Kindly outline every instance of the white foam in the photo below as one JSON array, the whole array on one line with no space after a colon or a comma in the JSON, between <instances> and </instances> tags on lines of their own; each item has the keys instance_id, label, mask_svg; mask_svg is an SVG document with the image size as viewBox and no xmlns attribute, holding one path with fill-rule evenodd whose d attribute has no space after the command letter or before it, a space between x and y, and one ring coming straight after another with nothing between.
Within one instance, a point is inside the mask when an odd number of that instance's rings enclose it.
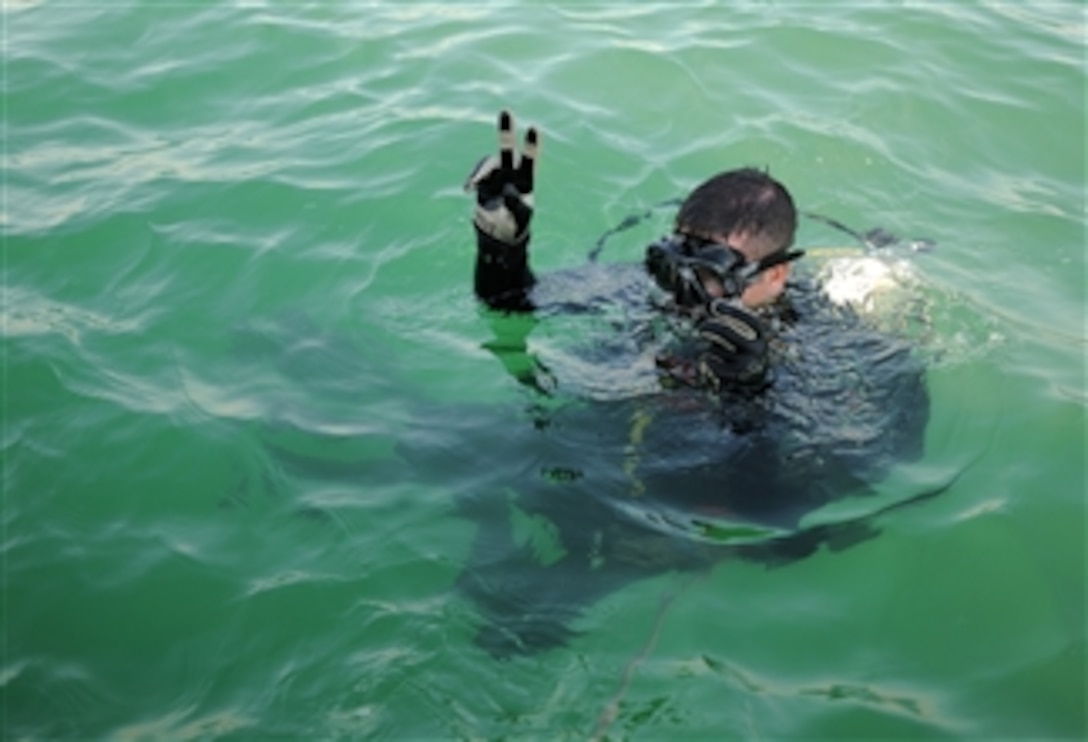
<instances>
[{"instance_id":1,"label":"white foam","mask_svg":"<svg viewBox=\"0 0 1088 742\"><path fill-rule=\"evenodd\" d=\"M841 306L848 305L861 312L870 313L874 312L889 299L894 303L896 296L909 292L912 276L909 264L903 262L891 263L873 256L836 257L828 261L821 270L819 277L824 290L833 303Z\"/></svg>"}]
</instances>

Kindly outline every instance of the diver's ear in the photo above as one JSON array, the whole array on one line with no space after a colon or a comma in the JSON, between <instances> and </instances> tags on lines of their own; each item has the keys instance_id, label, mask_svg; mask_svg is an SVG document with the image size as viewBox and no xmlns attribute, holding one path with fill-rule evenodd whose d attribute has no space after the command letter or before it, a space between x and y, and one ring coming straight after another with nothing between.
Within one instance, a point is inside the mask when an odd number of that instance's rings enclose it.
<instances>
[{"instance_id":1,"label":"diver's ear","mask_svg":"<svg viewBox=\"0 0 1088 742\"><path fill-rule=\"evenodd\" d=\"M776 264L766 271L767 279L771 282L777 285L785 285L790 273L790 262Z\"/></svg>"}]
</instances>

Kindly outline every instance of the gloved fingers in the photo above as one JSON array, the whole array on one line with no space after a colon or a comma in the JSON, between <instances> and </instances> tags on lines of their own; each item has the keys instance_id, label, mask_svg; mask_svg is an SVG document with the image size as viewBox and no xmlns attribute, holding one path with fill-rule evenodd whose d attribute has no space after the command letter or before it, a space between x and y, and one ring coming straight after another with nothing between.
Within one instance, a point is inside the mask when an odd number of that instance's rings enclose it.
<instances>
[{"instance_id":1,"label":"gloved fingers","mask_svg":"<svg viewBox=\"0 0 1088 742\"><path fill-rule=\"evenodd\" d=\"M738 337L729 331L727 327L723 327L712 322L708 321L702 324L698 330L698 336L702 337L713 348L720 348L726 352L730 356L736 353L741 344Z\"/></svg>"},{"instance_id":2,"label":"gloved fingers","mask_svg":"<svg viewBox=\"0 0 1088 742\"><path fill-rule=\"evenodd\" d=\"M509 111L504 110L499 113L498 124L499 147L501 167L504 177L508 179L514 175L514 155L515 139L513 118Z\"/></svg>"},{"instance_id":3,"label":"gloved fingers","mask_svg":"<svg viewBox=\"0 0 1088 742\"><path fill-rule=\"evenodd\" d=\"M502 201L496 204L488 205L478 204L475 210L474 223L482 232L499 241L509 243L514 243L520 234L524 231L517 223L516 219Z\"/></svg>"},{"instance_id":4,"label":"gloved fingers","mask_svg":"<svg viewBox=\"0 0 1088 742\"><path fill-rule=\"evenodd\" d=\"M766 371L766 363L758 357L748 355L723 357L715 353L705 353L700 355L698 363L700 377L714 389L721 389L724 385L735 384L751 384L762 379Z\"/></svg>"},{"instance_id":5,"label":"gloved fingers","mask_svg":"<svg viewBox=\"0 0 1088 742\"><path fill-rule=\"evenodd\" d=\"M512 216L517 226L517 230L519 234L526 229L532 216L532 205L519 191L514 185L507 183L502 190L503 203ZM531 195L527 198L531 199Z\"/></svg>"},{"instance_id":6,"label":"gloved fingers","mask_svg":"<svg viewBox=\"0 0 1088 742\"><path fill-rule=\"evenodd\" d=\"M698 374L704 382L714 389L720 389L723 380L735 378L737 374L735 364L727 363L717 355L711 354L702 354L698 360Z\"/></svg>"},{"instance_id":7,"label":"gloved fingers","mask_svg":"<svg viewBox=\"0 0 1088 742\"><path fill-rule=\"evenodd\" d=\"M519 163L515 147L515 134L513 117L508 111L504 110L499 113L498 124L499 154L483 157L471 171L464 184L464 191L476 190L478 194L478 203L483 204L499 196L507 184L512 183L522 195L531 194L533 190L535 174L535 165L538 158L540 142L538 130L534 127L530 127L526 134L523 151Z\"/></svg>"},{"instance_id":8,"label":"gloved fingers","mask_svg":"<svg viewBox=\"0 0 1088 742\"><path fill-rule=\"evenodd\" d=\"M738 337L747 342L753 342L759 339L761 335L758 318L743 309L720 299L716 299L710 303L708 308L711 320L727 328Z\"/></svg>"},{"instance_id":9,"label":"gloved fingers","mask_svg":"<svg viewBox=\"0 0 1088 742\"><path fill-rule=\"evenodd\" d=\"M716 324L726 328L732 333L734 337L741 339L744 342L750 343L756 341L759 336L759 329L744 318L731 315L725 316L718 316L714 318Z\"/></svg>"},{"instance_id":10,"label":"gloved fingers","mask_svg":"<svg viewBox=\"0 0 1088 742\"><path fill-rule=\"evenodd\" d=\"M707 305L708 316L698 324L697 331L700 338L707 343L706 349L699 357L699 373L709 385L717 389L728 383L752 384L762 379L766 372L767 364L767 344L759 319L742 308L721 300L714 300Z\"/></svg>"},{"instance_id":11,"label":"gloved fingers","mask_svg":"<svg viewBox=\"0 0 1088 742\"><path fill-rule=\"evenodd\" d=\"M486 155L479 160L467 177L463 186L466 192L473 190L479 190L482 184L492 179L496 174L500 165L499 159L495 154L490 155Z\"/></svg>"},{"instance_id":12,"label":"gloved fingers","mask_svg":"<svg viewBox=\"0 0 1088 742\"><path fill-rule=\"evenodd\" d=\"M532 193L534 186L535 164L538 157L540 142L538 131L535 127L530 127L526 134L521 160L514 182L519 191L523 193Z\"/></svg>"}]
</instances>

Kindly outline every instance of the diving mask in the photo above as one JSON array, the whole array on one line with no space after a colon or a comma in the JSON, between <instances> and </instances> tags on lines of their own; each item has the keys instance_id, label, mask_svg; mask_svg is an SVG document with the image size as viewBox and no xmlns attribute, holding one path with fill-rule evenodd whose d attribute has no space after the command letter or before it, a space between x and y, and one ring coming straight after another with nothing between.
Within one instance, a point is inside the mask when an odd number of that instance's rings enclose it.
<instances>
[{"instance_id":1,"label":"diving mask","mask_svg":"<svg viewBox=\"0 0 1088 742\"><path fill-rule=\"evenodd\" d=\"M688 234L676 233L658 240L647 247L645 261L646 268L661 288L672 294L677 304L686 307L702 305L716 298L708 292L706 283L709 278L720 282L723 291L722 298L730 299L739 297L761 272L775 265L795 260L803 255L803 251L780 250L758 261L750 261L735 248Z\"/></svg>"}]
</instances>

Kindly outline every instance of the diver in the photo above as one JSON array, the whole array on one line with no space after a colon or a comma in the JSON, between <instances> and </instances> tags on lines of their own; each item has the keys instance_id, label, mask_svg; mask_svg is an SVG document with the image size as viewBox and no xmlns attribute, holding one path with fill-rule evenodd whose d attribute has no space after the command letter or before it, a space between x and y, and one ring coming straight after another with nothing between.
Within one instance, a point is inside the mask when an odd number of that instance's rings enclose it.
<instances>
[{"instance_id":1,"label":"diver","mask_svg":"<svg viewBox=\"0 0 1088 742\"><path fill-rule=\"evenodd\" d=\"M797 211L787 189L762 171L748 168L721 173L700 184L685 200L677 216L674 233L647 248L646 269L670 297L675 311L691 317L704 346L691 363L676 364L676 359L661 359L672 367L674 375L718 389L732 386L757 387L763 383L768 364L767 332L758 312L769 312L786 287L791 262L804 254L790 250L797 224ZM477 296L493 309L530 312L541 304L534 292L539 282L529 264L535 166L540 144L537 129L529 128L520 161L516 158L512 115L504 110L499 117L500 155L483 158L466 181L466 189L475 190L477 201L473 220L477 241L474 288Z\"/></svg>"},{"instance_id":2,"label":"diver","mask_svg":"<svg viewBox=\"0 0 1088 742\"><path fill-rule=\"evenodd\" d=\"M669 570L704 569L729 554L773 565L804 558L820 547L841 548L876 535L868 517L804 528L803 517L847 494L863 494L896 463L920 457L929 408L923 368L906 343L874 329L854 312L832 305L813 279L793 278L792 264L805 253L792 249L799 215L789 191L764 171L746 167L717 174L697 186L681 203L671 233L648 246L641 265L614 264L536 275L529 261L535 171L541 144L537 129L529 128L519 156L511 113L503 110L498 117L499 152L480 161L464 184L475 196L473 225L476 239L474 293L490 309L523 316L578 311L604 304L625 302L639 322L632 333L653 347L654 383L649 390L600 403L586 413L596 441L626 438L638 451L621 464L630 481L628 491L620 494L613 479L578 478L562 489L526 486L518 494L517 508L553 523L560 545L558 561L534 569L532 551L514 543L501 506L480 522L472 558L458 584L489 617L477 641L497 656L535 651L564 642L570 635L569 623L588 605L631 580ZM718 544L697 534L714 532L719 518L776 529L772 536L753 542ZM578 449L578 423L565 426L571 442L555 437L541 441L561 454ZM663 316L667 330L657 335L644 329Z\"/></svg>"}]
</instances>

